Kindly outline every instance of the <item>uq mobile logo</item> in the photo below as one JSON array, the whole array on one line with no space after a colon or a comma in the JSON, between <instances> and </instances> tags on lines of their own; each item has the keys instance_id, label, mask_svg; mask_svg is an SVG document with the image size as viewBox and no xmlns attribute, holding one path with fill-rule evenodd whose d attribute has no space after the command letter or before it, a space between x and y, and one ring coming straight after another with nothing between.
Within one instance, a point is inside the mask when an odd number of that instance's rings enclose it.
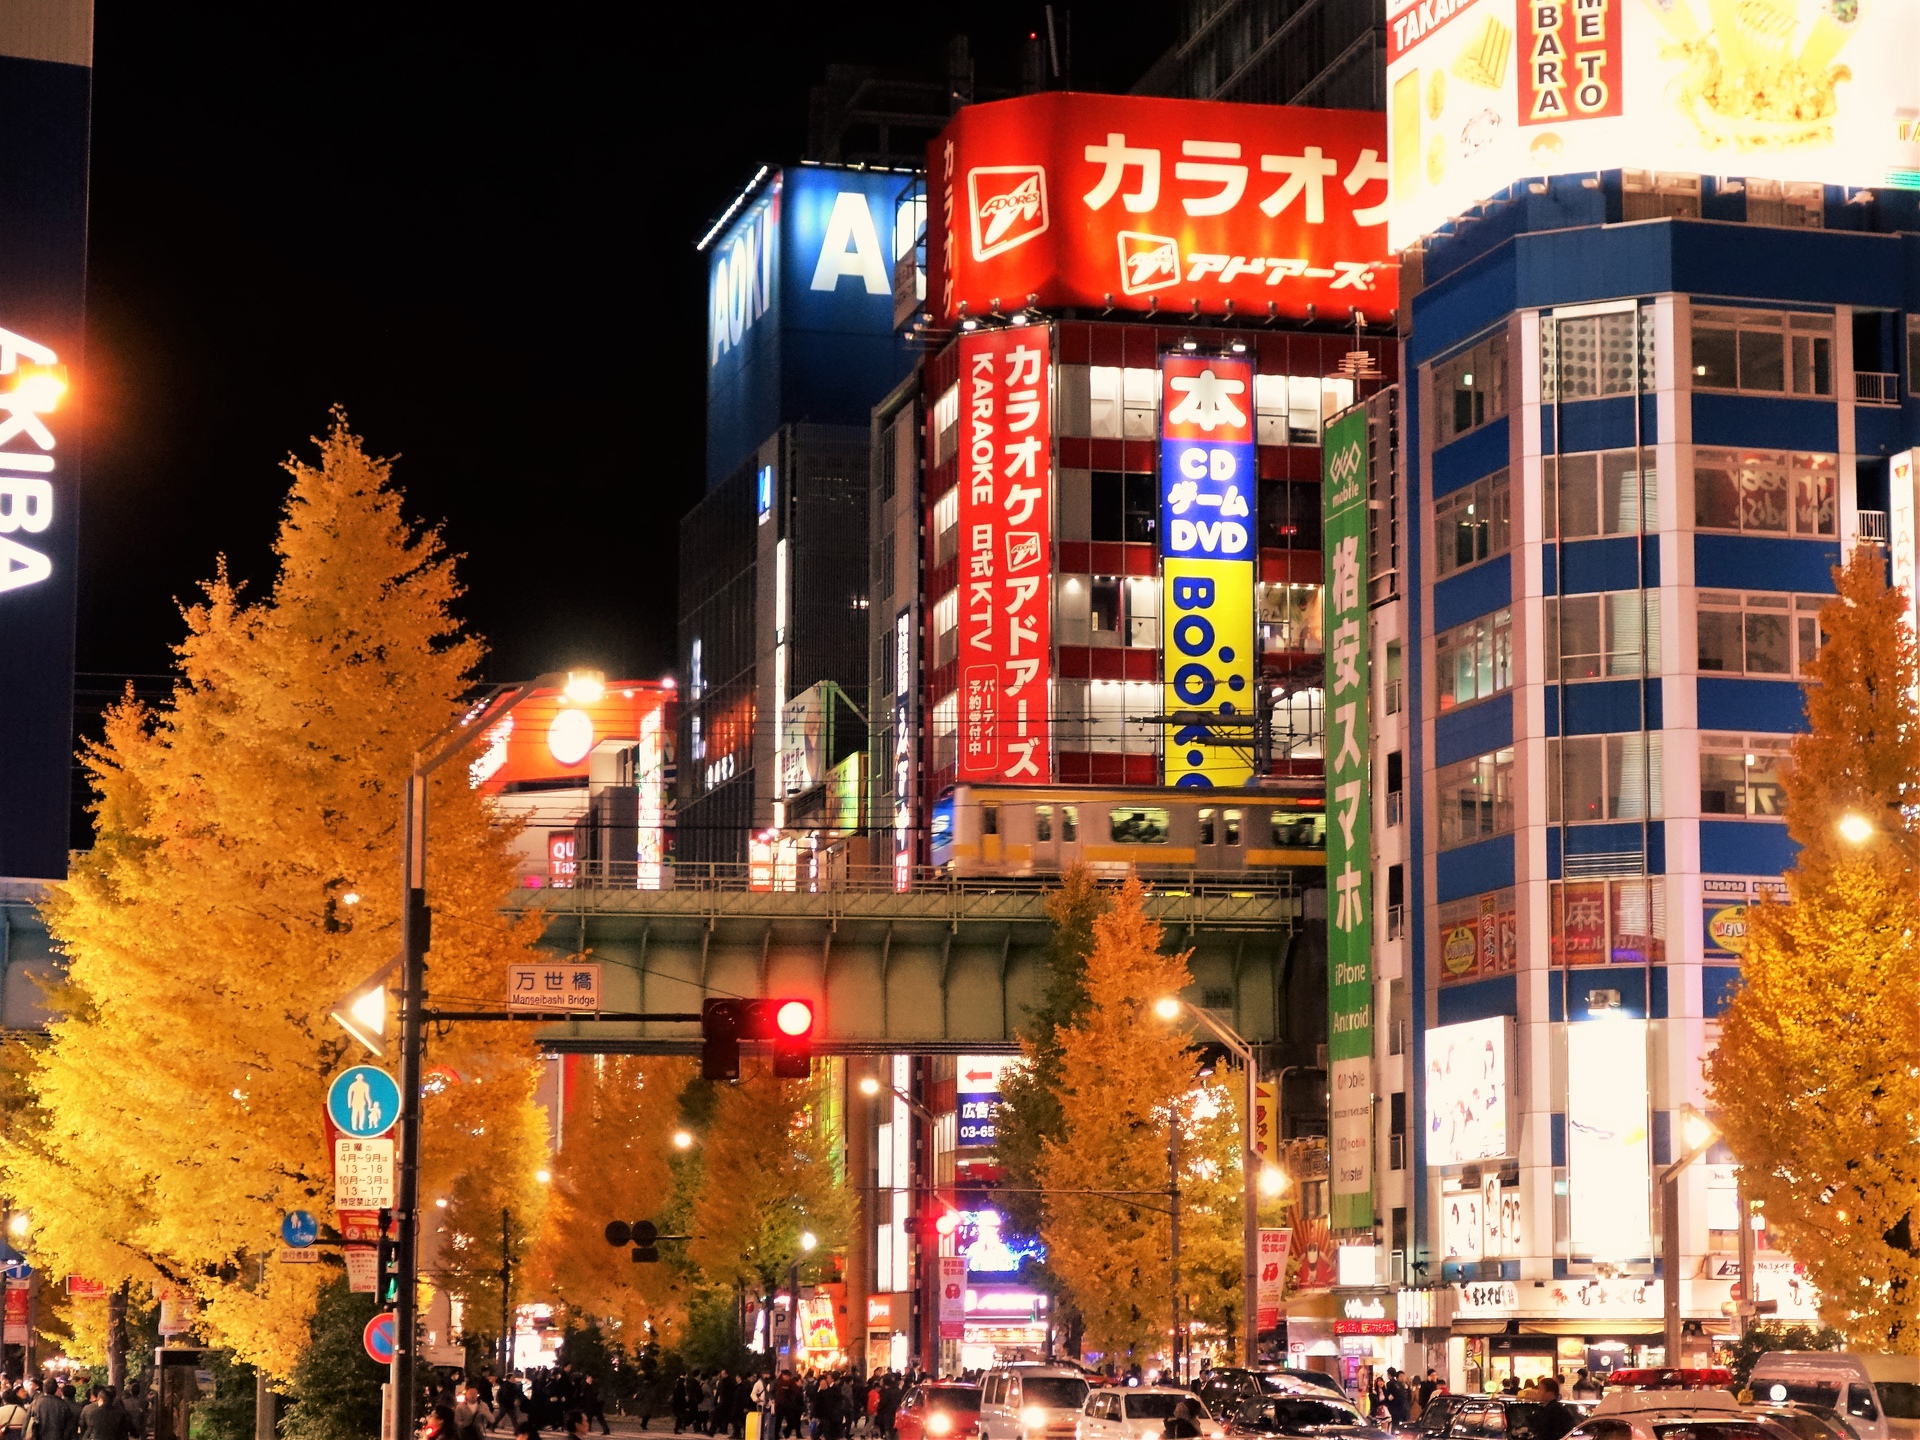
<instances>
[{"instance_id":1,"label":"uq mobile logo","mask_svg":"<svg viewBox=\"0 0 1920 1440\"><path fill-rule=\"evenodd\" d=\"M1357 440L1333 454L1328 463L1328 476L1332 486L1328 499L1329 508L1336 508L1353 501L1358 495L1358 477L1363 467L1362 447Z\"/></svg>"}]
</instances>

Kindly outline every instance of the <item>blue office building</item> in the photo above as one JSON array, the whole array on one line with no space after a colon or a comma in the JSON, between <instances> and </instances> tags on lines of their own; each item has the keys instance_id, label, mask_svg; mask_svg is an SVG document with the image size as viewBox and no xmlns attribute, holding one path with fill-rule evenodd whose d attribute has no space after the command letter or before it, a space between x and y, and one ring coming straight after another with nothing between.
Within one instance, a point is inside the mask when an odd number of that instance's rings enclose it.
<instances>
[{"instance_id":1,"label":"blue office building","mask_svg":"<svg viewBox=\"0 0 1920 1440\"><path fill-rule=\"evenodd\" d=\"M1666 1362L1662 1306L1676 1286L1689 1357L1731 1331L1742 1203L1729 1153L1718 1147L1679 1175L1679 1253L1661 1254L1656 1176L1681 1153L1688 1108L1706 1109L1703 1067L1738 970L1745 906L1776 890L1793 859L1779 788L1790 738L1805 725L1800 679L1822 640L1816 616L1850 547L1885 544L1890 472L1920 440L1920 222L1915 193L1611 170L1522 183L1454 221L1406 255L1402 387L1372 401L1374 774L1377 903L1376 1178L1378 1285L1397 1293L1399 1332L1367 1362L1437 1369L1459 1389L1538 1374ZM1763 1232L1751 1289L1789 1319L1815 1316L1814 1294Z\"/></svg>"}]
</instances>

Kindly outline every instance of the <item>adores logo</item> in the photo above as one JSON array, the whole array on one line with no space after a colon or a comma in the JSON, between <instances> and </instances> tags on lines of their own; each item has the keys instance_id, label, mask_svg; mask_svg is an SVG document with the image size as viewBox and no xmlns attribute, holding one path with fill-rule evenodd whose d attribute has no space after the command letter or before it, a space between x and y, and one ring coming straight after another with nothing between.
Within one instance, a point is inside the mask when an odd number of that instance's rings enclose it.
<instances>
[{"instance_id":1,"label":"adores logo","mask_svg":"<svg viewBox=\"0 0 1920 1440\"><path fill-rule=\"evenodd\" d=\"M1048 230L1049 218L1044 167L1031 165L982 167L968 171L967 181L971 215L972 252L974 260L983 261L1027 243Z\"/></svg>"},{"instance_id":2,"label":"adores logo","mask_svg":"<svg viewBox=\"0 0 1920 1440\"><path fill-rule=\"evenodd\" d=\"M1178 283L1180 276L1179 244L1175 238L1137 232L1123 231L1117 236L1122 293L1133 295L1161 289Z\"/></svg>"}]
</instances>

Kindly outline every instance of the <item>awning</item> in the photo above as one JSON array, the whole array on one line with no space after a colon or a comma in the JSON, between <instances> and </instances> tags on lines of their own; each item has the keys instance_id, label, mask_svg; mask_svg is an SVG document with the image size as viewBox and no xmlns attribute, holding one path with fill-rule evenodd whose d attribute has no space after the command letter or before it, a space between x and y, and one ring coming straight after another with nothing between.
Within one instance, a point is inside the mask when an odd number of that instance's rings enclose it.
<instances>
[{"instance_id":1,"label":"awning","mask_svg":"<svg viewBox=\"0 0 1920 1440\"><path fill-rule=\"evenodd\" d=\"M1663 1322L1657 1319L1600 1321L1576 1319L1520 1318L1516 1324L1519 1335L1585 1337L1593 1340L1630 1339L1664 1334ZM1509 1320L1501 1318L1455 1319L1450 1332L1460 1336L1498 1336L1507 1334Z\"/></svg>"}]
</instances>

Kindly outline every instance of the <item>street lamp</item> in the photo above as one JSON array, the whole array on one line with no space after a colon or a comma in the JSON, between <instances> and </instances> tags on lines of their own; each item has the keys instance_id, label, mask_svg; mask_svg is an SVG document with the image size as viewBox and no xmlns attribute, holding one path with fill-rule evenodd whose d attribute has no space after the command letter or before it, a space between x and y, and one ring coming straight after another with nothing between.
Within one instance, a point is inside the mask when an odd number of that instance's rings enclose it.
<instances>
[{"instance_id":1,"label":"street lamp","mask_svg":"<svg viewBox=\"0 0 1920 1440\"><path fill-rule=\"evenodd\" d=\"M1683 1104L1679 1109L1681 1143L1685 1147L1679 1158L1661 1170L1658 1177L1662 1222L1664 1339L1667 1367L1680 1366L1682 1320L1680 1301L1681 1257L1682 1243L1679 1198L1679 1174L1706 1154L1720 1139L1719 1127L1692 1105Z\"/></svg>"},{"instance_id":2,"label":"street lamp","mask_svg":"<svg viewBox=\"0 0 1920 1440\"><path fill-rule=\"evenodd\" d=\"M918 1118L930 1124L935 1120L933 1112L906 1092L890 1084L885 1084L869 1074L859 1081L858 1087L862 1095L871 1098L877 1097L884 1091L908 1106L911 1112Z\"/></svg>"},{"instance_id":3,"label":"street lamp","mask_svg":"<svg viewBox=\"0 0 1920 1440\"><path fill-rule=\"evenodd\" d=\"M1269 1198L1277 1197L1289 1187L1290 1179L1286 1172L1268 1163L1260 1169L1258 1179L1260 1193Z\"/></svg>"},{"instance_id":4,"label":"street lamp","mask_svg":"<svg viewBox=\"0 0 1920 1440\"><path fill-rule=\"evenodd\" d=\"M1853 811L1847 811L1839 820L1836 827L1842 838L1850 844L1857 846L1863 845L1873 836L1875 828L1871 821L1865 816Z\"/></svg>"},{"instance_id":5,"label":"street lamp","mask_svg":"<svg viewBox=\"0 0 1920 1440\"><path fill-rule=\"evenodd\" d=\"M1265 1164L1254 1146L1253 1130L1258 1108L1258 1066L1251 1044L1204 1009L1190 1005L1175 996L1163 996L1154 1002L1154 1013L1165 1022L1178 1019L1183 1011L1197 1019L1240 1059L1245 1068L1245 1112L1243 1126L1243 1306L1246 1363L1250 1368L1258 1365L1259 1200Z\"/></svg>"},{"instance_id":6,"label":"street lamp","mask_svg":"<svg viewBox=\"0 0 1920 1440\"><path fill-rule=\"evenodd\" d=\"M494 695L466 711L415 751L403 798L399 976L400 983L397 1178L394 1212L397 1234L397 1295L391 1380L393 1409L391 1434L401 1440L413 1436L416 1402L416 1335L418 1319L420 1106L425 1038L425 956L430 946L430 911L426 900L428 783L434 772L490 733L495 724L540 690L557 690L584 704L604 695L604 678L595 671L550 672Z\"/></svg>"},{"instance_id":7,"label":"street lamp","mask_svg":"<svg viewBox=\"0 0 1920 1440\"><path fill-rule=\"evenodd\" d=\"M694 1143L694 1137L691 1132L683 1128L675 1131L671 1137L672 1143L676 1149L683 1151L690 1149Z\"/></svg>"}]
</instances>

